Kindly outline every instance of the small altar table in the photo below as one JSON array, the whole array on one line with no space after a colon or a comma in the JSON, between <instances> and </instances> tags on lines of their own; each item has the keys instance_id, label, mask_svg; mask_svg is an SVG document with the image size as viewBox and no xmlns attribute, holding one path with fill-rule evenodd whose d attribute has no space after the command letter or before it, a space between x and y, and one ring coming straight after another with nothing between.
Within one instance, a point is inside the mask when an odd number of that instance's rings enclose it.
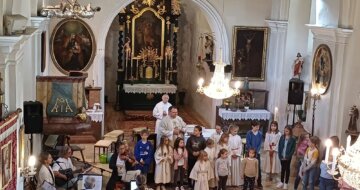
<instances>
[{"instance_id":1,"label":"small altar table","mask_svg":"<svg viewBox=\"0 0 360 190\"><path fill-rule=\"evenodd\" d=\"M235 112L230 110L227 110L223 108L220 108L219 111L219 115L222 119L227 120L270 120L271 116L271 113L268 111L263 109L255 110L247 110L246 112L242 112L239 110Z\"/></svg>"},{"instance_id":2,"label":"small altar table","mask_svg":"<svg viewBox=\"0 0 360 190\"><path fill-rule=\"evenodd\" d=\"M134 85L128 84L124 84L121 94L119 98L120 100L122 110L152 110L157 103L161 101L162 94L169 94L169 101L172 105L176 105L176 98L177 86L172 84L132 84Z\"/></svg>"},{"instance_id":3,"label":"small altar table","mask_svg":"<svg viewBox=\"0 0 360 190\"><path fill-rule=\"evenodd\" d=\"M245 112L243 112L239 110L235 111L227 110L226 109L217 107L217 116L216 123L219 125L223 127L223 131L227 131L228 127L233 124L239 126L239 134L243 137L245 136L247 132L251 129L251 121L255 120L260 122L260 125L262 129L260 129L262 132L264 136L266 132L269 124L269 120L270 120L272 116L270 112L264 109L248 110Z\"/></svg>"}]
</instances>

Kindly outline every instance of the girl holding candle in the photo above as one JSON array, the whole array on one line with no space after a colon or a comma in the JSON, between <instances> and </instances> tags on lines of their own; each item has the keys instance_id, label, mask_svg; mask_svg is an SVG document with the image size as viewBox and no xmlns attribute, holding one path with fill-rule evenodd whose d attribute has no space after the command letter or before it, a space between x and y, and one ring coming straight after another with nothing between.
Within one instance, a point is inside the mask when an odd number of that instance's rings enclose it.
<instances>
[{"instance_id":1,"label":"girl holding candle","mask_svg":"<svg viewBox=\"0 0 360 190\"><path fill-rule=\"evenodd\" d=\"M278 149L278 145L281 135L281 134L278 129L278 122L276 121L272 121L269 129L265 137L264 146L265 158L262 170L269 174L269 181L272 181L272 174L275 174L280 173L280 161L278 156L277 155Z\"/></svg>"},{"instance_id":2,"label":"girl holding candle","mask_svg":"<svg viewBox=\"0 0 360 190\"><path fill-rule=\"evenodd\" d=\"M303 190L307 190L309 188L310 190L314 190L315 180L316 171L319 158L319 153L318 146L320 141L318 137L314 136L310 138L309 145L305 153L304 160L300 168L299 175L302 179Z\"/></svg>"}]
</instances>

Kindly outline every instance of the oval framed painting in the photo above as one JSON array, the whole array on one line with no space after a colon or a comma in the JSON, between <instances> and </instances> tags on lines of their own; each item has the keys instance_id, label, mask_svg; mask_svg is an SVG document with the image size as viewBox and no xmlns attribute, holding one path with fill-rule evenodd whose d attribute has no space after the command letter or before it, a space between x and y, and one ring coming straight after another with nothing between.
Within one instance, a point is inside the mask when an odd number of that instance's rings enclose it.
<instances>
[{"instance_id":1,"label":"oval framed painting","mask_svg":"<svg viewBox=\"0 0 360 190\"><path fill-rule=\"evenodd\" d=\"M312 85L325 89L324 94L326 93L330 85L332 74L332 56L330 48L326 45L324 44L320 44L317 48L315 52L313 60Z\"/></svg>"},{"instance_id":2,"label":"oval framed painting","mask_svg":"<svg viewBox=\"0 0 360 190\"><path fill-rule=\"evenodd\" d=\"M96 45L93 33L88 25L83 21L79 19L64 19L56 25L51 36L50 41L50 51L51 57L56 67L63 73L67 75L71 71L86 71L91 65L93 61L96 51Z\"/></svg>"}]
</instances>

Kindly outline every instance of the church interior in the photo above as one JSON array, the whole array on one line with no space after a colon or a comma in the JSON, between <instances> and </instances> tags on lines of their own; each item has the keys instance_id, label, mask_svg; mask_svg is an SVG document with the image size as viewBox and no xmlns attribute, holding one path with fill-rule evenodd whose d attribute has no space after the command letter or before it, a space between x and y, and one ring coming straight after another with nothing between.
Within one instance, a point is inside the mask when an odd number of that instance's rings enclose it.
<instances>
[{"instance_id":1,"label":"church interior","mask_svg":"<svg viewBox=\"0 0 360 190\"><path fill-rule=\"evenodd\" d=\"M198 166L205 153L210 161L215 163L222 156L217 148L219 139L213 139L218 125L222 135L226 134L229 141L227 146L232 169L240 171L229 175L227 182L228 189L245 189L244 183L254 185L254 178L242 173L254 147L257 164L255 189L292 189L299 183L299 188L324 189L324 184L334 182L334 189L360 189L360 141L357 127L359 115L360 91L356 84L360 77L359 53L355 50L360 47L360 3L356 0L103 0L3 0L0 4L0 177L0 189L133 189L133 185L140 189L139 176L145 176L146 185L154 189L213 189L221 184L216 171L210 169L204 185L190 173L197 173L187 168L185 184L177 187L170 170L171 179L159 182L157 155L158 145L168 139L172 148L180 137L186 145L190 168ZM118 165L111 167L112 160L116 164L122 161L120 147L125 144L135 155L134 162L144 167L143 160L137 160L136 148L138 141L143 142L144 133L153 148L151 164L146 172L141 169L141 175L131 173L126 168L124 176L120 175L122 171ZM202 132L200 136L208 142L210 138L215 142L216 153L212 158L205 148L196 152L191 147L198 130ZM81 168L75 182L69 186L69 177L59 171L68 158L76 168ZM307 135L308 139L302 156L297 155L303 137ZM251 144L259 133L260 139L259 150ZM67 186L57 184L56 180L65 176ZM315 146L317 158L306 156L313 150L311 145ZM86 187L87 180L93 180L95 187ZM230 148L236 139L240 139L237 148ZM43 168L48 168L45 178L41 178ZM109 187L110 180L117 179L114 187ZM125 175L133 175L129 181L125 181ZM190 165L194 156L200 160ZM280 169L273 169L278 161ZM300 173L304 176L295 182ZM71 156L65 154L70 148ZM292 154L287 159L288 149ZM312 159L321 160L313 164ZM84 173L88 167L91 171Z\"/></svg>"}]
</instances>

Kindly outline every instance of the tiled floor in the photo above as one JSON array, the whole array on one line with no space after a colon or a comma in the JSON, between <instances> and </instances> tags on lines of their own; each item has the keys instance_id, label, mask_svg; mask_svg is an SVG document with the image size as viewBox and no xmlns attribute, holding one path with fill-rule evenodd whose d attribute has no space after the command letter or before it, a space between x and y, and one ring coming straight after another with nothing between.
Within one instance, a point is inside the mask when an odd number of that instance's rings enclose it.
<instances>
[{"instance_id":1,"label":"tiled floor","mask_svg":"<svg viewBox=\"0 0 360 190\"><path fill-rule=\"evenodd\" d=\"M94 164L93 161L93 150L94 148L92 144L84 144L79 146L84 146L85 148L84 156L86 161L95 166L93 170L91 171L100 174L101 169L100 171L99 167L105 170L103 173L103 186L104 188L106 184L111 174L110 175L111 170L109 169L108 164L103 164L99 163L98 156L96 156L96 160ZM279 188L276 188L276 184L278 181L278 179L275 179L271 182L266 180L266 175L267 174L263 173L263 189L266 190L274 190ZM290 176L290 179L288 187L289 190L293 190L293 186L294 178ZM81 156L79 152L74 152L74 157L81 158ZM239 190L242 188L238 187L230 187L227 189L232 190ZM300 190L301 188L301 184L299 188ZM99 150L96 150L96 154L97 152ZM152 186L151 183L150 186ZM167 188L170 189L172 188ZM317 189L319 188L314 188Z\"/></svg>"}]
</instances>

